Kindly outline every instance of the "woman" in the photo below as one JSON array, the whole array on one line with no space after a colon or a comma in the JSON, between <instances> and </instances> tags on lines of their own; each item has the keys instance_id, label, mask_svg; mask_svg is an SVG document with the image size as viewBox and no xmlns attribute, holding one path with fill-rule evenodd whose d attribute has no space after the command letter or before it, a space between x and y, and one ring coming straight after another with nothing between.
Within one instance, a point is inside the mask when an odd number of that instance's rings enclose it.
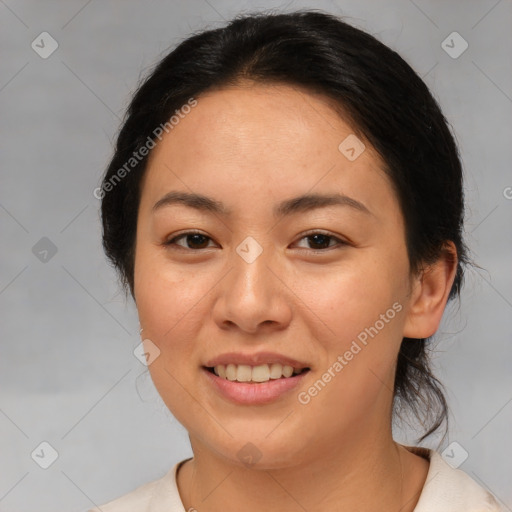
<instances>
[{"instance_id":1,"label":"woman","mask_svg":"<svg viewBox=\"0 0 512 512\"><path fill-rule=\"evenodd\" d=\"M426 345L439 326L447 301L459 295L467 253L462 236L464 211L462 173L457 146L436 101L416 73L394 52L369 35L329 15L307 10L290 14L256 15L237 18L224 28L202 32L186 40L162 60L134 95L101 188L104 248L136 303L149 371L162 400L188 431L194 456L177 464L167 475L101 507L101 511L196 511L393 510L404 512L500 510L494 498L461 470L452 469L436 451L397 444L392 437L392 415L412 409L425 429L422 440L446 424L447 410L441 387L430 371Z\"/></svg>"}]
</instances>

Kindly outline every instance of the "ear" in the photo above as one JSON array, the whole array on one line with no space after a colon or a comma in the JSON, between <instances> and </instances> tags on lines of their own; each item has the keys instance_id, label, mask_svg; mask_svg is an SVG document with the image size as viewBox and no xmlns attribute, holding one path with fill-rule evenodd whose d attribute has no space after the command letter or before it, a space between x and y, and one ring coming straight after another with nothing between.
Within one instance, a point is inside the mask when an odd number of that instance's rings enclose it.
<instances>
[{"instance_id":1,"label":"ear","mask_svg":"<svg viewBox=\"0 0 512 512\"><path fill-rule=\"evenodd\" d=\"M438 329L456 273L458 260L456 248L453 242L448 241L438 260L421 271L419 275L414 278L409 306L403 332L403 337L422 339L432 336Z\"/></svg>"}]
</instances>

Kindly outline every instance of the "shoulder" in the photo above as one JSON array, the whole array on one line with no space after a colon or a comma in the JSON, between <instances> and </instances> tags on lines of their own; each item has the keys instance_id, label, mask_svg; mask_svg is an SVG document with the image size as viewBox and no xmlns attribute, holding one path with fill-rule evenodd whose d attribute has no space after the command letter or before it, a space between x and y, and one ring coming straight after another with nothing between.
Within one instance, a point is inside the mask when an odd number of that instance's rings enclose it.
<instances>
[{"instance_id":1,"label":"shoulder","mask_svg":"<svg viewBox=\"0 0 512 512\"><path fill-rule=\"evenodd\" d=\"M184 510L180 497L176 482L176 472L180 465L186 461L181 461L174 466L167 474L160 479L147 483L122 496L107 503L89 510L88 512L153 512L163 510L170 512L183 512Z\"/></svg>"},{"instance_id":2,"label":"shoulder","mask_svg":"<svg viewBox=\"0 0 512 512\"><path fill-rule=\"evenodd\" d=\"M161 480L157 480L145 484L138 487L134 490L120 497L100 506L90 510L87 512L139 512L146 511L156 488Z\"/></svg>"},{"instance_id":3,"label":"shoulder","mask_svg":"<svg viewBox=\"0 0 512 512\"><path fill-rule=\"evenodd\" d=\"M496 499L465 472L454 468L447 463L438 452L424 448L412 447L406 448L430 460L430 466L424 486L414 512L502 512L502 509Z\"/></svg>"}]
</instances>

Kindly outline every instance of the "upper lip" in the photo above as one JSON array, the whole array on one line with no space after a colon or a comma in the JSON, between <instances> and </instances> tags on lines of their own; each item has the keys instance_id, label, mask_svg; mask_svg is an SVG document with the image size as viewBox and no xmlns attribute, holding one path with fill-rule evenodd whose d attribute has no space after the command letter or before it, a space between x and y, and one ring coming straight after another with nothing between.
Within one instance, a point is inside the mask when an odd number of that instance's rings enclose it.
<instances>
[{"instance_id":1,"label":"upper lip","mask_svg":"<svg viewBox=\"0 0 512 512\"><path fill-rule=\"evenodd\" d=\"M262 352L247 354L236 352L231 352L219 355L207 361L204 366L211 368L220 365L224 365L233 364L238 365L243 364L251 366L256 366L266 364L278 363L282 365L288 365L298 369L309 368L308 364L278 353L268 352Z\"/></svg>"}]
</instances>

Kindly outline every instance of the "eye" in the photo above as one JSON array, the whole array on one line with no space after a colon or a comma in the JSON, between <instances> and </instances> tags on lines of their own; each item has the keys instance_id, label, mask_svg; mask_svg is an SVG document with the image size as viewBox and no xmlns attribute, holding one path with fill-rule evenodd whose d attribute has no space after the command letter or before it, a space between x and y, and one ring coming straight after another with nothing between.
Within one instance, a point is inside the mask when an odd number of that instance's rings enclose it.
<instances>
[{"instance_id":1,"label":"eye","mask_svg":"<svg viewBox=\"0 0 512 512\"><path fill-rule=\"evenodd\" d=\"M305 247L306 249L319 250L329 249L338 245L348 245L347 243L331 234L320 232L311 232L302 237L299 241L306 240L306 244L310 244L310 247Z\"/></svg>"},{"instance_id":2,"label":"eye","mask_svg":"<svg viewBox=\"0 0 512 512\"><path fill-rule=\"evenodd\" d=\"M212 240L211 238L199 232L191 231L180 234L163 243L166 246L178 246L184 249L195 250L208 249L206 248L213 247L208 245ZM321 251L342 245L349 245L339 238L331 234L316 231L309 233L304 236L299 240L299 244L304 240L308 246L302 248Z\"/></svg>"},{"instance_id":3,"label":"eye","mask_svg":"<svg viewBox=\"0 0 512 512\"><path fill-rule=\"evenodd\" d=\"M208 248L208 242L211 241L211 238L199 232L192 231L183 233L169 240L164 243L165 246L178 246L185 249L190 249L195 250ZM184 241L184 243L177 243L180 241Z\"/></svg>"}]
</instances>

